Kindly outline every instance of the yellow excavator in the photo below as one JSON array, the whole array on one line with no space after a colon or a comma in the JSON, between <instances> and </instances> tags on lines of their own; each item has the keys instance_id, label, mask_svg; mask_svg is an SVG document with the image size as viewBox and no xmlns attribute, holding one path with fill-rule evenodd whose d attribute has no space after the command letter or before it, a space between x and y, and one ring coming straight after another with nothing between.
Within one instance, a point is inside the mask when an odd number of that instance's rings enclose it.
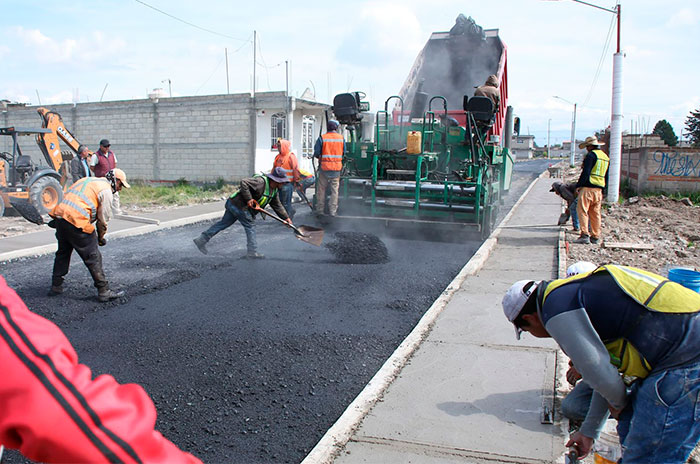
<instances>
[{"instance_id":1,"label":"yellow excavator","mask_svg":"<svg viewBox=\"0 0 700 464\"><path fill-rule=\"evenodd\" d=\"M80 144L65 126L59 114L42 107L37 110L42 119L42 128L0 127L0 136L8 136L12 138L12 152L0 152L0 216L4 215L5 208L10 208L12 198L29 201L40 214L46 214L63 199L63 189L69 184L67 170L64 163L72 158L77 151ZM18 139L23 136L34 136L48 166L34 163L30 156L23 154ZM69 147L70 151L61 151L60 140Z\"/></svg>"}]
</instances>

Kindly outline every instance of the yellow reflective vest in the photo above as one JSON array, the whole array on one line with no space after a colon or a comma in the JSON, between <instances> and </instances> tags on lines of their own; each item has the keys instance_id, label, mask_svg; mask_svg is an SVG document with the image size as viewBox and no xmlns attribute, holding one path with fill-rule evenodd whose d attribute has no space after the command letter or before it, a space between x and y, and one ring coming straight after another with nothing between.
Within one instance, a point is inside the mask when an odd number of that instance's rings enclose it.
<instances>
[{"instance_id":1,"label":"yellow reflective vest","mask_svg":"<svg viewBox=\"0 0 700 464\"><path fill-rule=\"evenodd\" d=\"M595 155L597 159L590 173L589 182L593 185L603 188L605 187L605 176L607 172L609 165L609 157L601 150L591 150Z\"/></svg>"},{"instance_id":2,"label":"yellow reflective vest","mask_svg":"<svg viewBox=\"0 0 700 464\"><path fill-rule=\"evenodd\" d=\"M700 293L697 293L654 273L628 266L614 265L603 265L593 271L550 282L544 290L542 304L553 290L596 273L605 272L609 273L622 291L649 311L662 313L679 314L700 313ZM626 378L645 378L653 368L634 346L625 339L621 338L615 340L604 342L610 356L611 361Z\"/></svg>"}]
</instances>

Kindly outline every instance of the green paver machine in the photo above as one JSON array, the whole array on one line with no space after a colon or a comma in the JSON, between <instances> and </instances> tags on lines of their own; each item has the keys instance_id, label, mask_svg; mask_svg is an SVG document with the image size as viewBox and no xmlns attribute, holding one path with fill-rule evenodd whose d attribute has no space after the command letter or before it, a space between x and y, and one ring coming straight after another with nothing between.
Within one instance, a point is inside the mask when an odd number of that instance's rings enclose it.
<instances>
[{"instance_id":1,"label":"green paver machine","mask_svg":"<svg viewBox=\"0 0 700 464\"><path fill-rule=\"evenodd\" d=\"M336 118L345 127L346 145L340 191L340 216L345 217L428 224L431 228L441 225L478 232L483 236L489 235L495 223L500 196L509 189L513 163L508 144L501 145L502 138L509 143L512 133L512 108L507 106L506 48L498 37L497 30L484 31L477 27L460 32L434 33L419 56L401 93L387 99L382 110L371 114L361 92L341 94L334 97L333 110ZM498 107L487 97L471 96L474 87L483 83L490 73L499 77L501 98ZM441 68L434 65L436 60L442 63Z\"/></svg>"}]
</instances>

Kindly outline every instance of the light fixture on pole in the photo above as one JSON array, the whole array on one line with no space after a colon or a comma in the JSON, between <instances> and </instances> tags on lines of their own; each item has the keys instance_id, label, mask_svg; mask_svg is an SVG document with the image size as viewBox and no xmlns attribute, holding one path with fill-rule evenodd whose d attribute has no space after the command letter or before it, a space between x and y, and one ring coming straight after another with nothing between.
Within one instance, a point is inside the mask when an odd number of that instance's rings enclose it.
<instances>
[{"instance_id":1,"label":"light fixture on pole","mask_svg":"<svg viewBox=\"0 0 700 464\"><path fill-rule=\"evenodd\" d=\"M576 123L577 103L573 103L563 98L558 96L553 97L561 100L574 106L573 111L571 134L570 160L570 167L575 167L575 153L576 131Z\"/></svg>"}]
</instances>

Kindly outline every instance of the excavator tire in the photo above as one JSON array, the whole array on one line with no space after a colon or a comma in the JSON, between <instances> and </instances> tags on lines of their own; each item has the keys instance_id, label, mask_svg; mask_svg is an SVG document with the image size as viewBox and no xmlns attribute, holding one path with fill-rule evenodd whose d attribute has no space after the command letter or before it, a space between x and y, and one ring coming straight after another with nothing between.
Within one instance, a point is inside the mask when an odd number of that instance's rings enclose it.
<instances>
[{"instance_id":1,"label":"excavator tire","mask_svg":"<svg viewBox=\"0 0 700 464\"><path fill-rule=\"evenodd\" d=\"M49 176L45 176L40 178L31 185L29 195L31 202L40 214L48 214L56 205L62 201L63 197L63 191L58 180Z\"/></svg>"}]
</instances>

